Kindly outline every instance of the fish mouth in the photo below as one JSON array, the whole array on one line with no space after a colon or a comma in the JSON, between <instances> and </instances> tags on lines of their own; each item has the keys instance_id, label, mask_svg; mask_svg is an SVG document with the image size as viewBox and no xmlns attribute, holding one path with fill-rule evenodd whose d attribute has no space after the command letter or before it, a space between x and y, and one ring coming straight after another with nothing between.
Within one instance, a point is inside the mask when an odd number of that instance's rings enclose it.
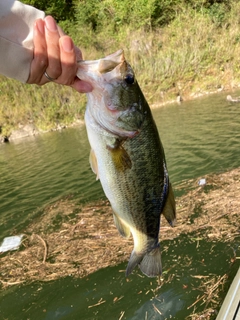
<instances>
[{"instance_id":1,"label":"fish mouth","mask_svg":"<svg viewBox=\"0 0 240 320\"><path fill-rule=\"evenodd\" d=\"M121 65L124 61L125 63L124 51L121 49L116 52L107 56L104 58L100 59L99 64L99 71L102 75L103 74L110 72L114 69L119 65Z\"/></svg>"},{"instance_id":2,"label":"fish mouth","mask_svg":"<svg viewBox=\"0 0 240 320\"><path fill-rule=\"evenodd\" d=\"M139 87L132 69L129 63L125 60L124 51L121 49L99 60L92 60L80 61L77 76L82 80L90 83L93 88L92 92L87 93L88 99L88 103L87 107L88 111L95 120L96 123L110 133L124 137L132 138L138 134L146 117L143 111L143 99L142 95L138 93Z\"/></svg>"},{"instance_id":3,"label":"fish mouth","mask_svg":"<svg viewBox=\"0 0 240 320\"><path fill-rule=\"evenodd\" d=\"M101 74L105 74L110 72L115 69L118 65L122 64L125 60L124 53L123 49L118 50L118 51L98 60L79 60L77 61L79 69L77 75L80 79L85 80L84 78L84 74L86 74L86 70L90 70L93 72L98 72ZM81 72L81 68L82 70L84 72Z\"/></svg>"}]
</instances>

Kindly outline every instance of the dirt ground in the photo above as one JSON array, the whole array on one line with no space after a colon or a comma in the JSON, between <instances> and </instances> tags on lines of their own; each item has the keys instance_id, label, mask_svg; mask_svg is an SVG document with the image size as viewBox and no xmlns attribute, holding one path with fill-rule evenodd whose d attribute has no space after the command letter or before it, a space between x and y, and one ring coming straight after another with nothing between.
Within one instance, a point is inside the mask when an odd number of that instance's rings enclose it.
<instances>
[{"instance_id":1,"label":"dirt ground","mask_svg":"<svg viewBox=\"0 0 240 320\"><path fill-rule=\"evenodd\" d=\"M19 250L6 253L1 256L0 275L0 282L2 289L17 284L35 281L49 281L70 275L74 277L83 277L98 270L128 260L133 246L133 240L121 238L113 222L112 211L107 200L84 205L78 203L70 196L46 207L42 215L36 219L25 229L22 244ZM184 233L195 232L197 236L204 228L208 229L207 236L211 239L226 242L232 241L240 235L240 168L225 173L205 176L206 184L199 187L199 179L184 182L177 189L185 190L184 195L176 199L177 211L177 225L172 229L162 216L161 220L160 240L173 239ZM215 286L218 280L222 283L224 279L217 279L211 286Z\"/></svg>"}]
</instances>

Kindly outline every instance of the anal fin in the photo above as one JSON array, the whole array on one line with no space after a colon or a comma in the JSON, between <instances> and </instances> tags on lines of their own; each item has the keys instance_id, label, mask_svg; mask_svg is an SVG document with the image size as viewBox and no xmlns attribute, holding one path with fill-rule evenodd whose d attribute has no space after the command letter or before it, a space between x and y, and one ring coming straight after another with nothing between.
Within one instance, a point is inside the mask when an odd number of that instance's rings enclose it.
<instances>
[{"instance_id":1,"label":"anal fin","mask_svg":"<svg viewBox=\"0 0 240 320\"><path fill-rule=\"evenodd\" d=\"M118 215L114 212L113 216L115 225L119 232L121 236L124 236L122 237L126 238L130 237L131 233L130 229L121 219Z\"/></svg>"}]
</instances>

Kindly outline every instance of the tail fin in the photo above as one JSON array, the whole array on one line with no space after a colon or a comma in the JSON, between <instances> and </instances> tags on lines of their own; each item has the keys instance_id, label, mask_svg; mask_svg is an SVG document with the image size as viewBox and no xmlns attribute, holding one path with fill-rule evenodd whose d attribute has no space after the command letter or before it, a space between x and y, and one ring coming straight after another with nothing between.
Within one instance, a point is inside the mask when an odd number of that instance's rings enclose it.
<instances>
[{"instance_id":1,"label":"tail fin","mask_svg":"<svg viewBox=\"0 0 240 320\"><path fill-rule=\"evenodd\" d=\"M134 250L132 251L126 271L126 276L129 276L132 272L134 268L138 265L143 274L144 274L149 277L155 277L161 275L162 271L161 256L160 247L158 246L151 251L147 253L144 255L140 255L136 254Z\"/></svg>"},{"instance_id":2,"label":"tail fin","mask_svg":"<svg viewBox=\"0 0 240 320\"><path fill-rule=\"evenodd\" d=\"M133 250L130 257L127 267L126 272L126 276L128 277L132 272L135 267L140 264L140 263L143 259L143 255L139 255Z\"/></svg>"},{"instance_id":3,"label":"tail fin","mask_svg":"<svg viewBox=\"0 0 240 320\"><path fill-rule=\"evenodd\" d=\"M158 276L162 274L162 270L161 255L160 248L159 246L157 247L148 253L144 256L139 266L141 271L147 276L150 277L154 277Z\"/></svg>"}]
</instances>

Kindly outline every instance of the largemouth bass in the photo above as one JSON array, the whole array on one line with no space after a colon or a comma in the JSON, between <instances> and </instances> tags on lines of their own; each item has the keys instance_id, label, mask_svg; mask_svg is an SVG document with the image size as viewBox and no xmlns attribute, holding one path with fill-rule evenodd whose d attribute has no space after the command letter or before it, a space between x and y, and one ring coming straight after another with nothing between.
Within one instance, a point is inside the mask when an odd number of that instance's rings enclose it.
<instances>
[{"instance_id":1,"label":"largemouth bass","mask_svg":"<svg viewBox=\"0 0 240 320\"><path fill-rule=\"evenodd\" d=\"M87 106L85 114L85 120L89 142L91 147L90 158L91 167L96 176L100 181L106 196L111 204L115 224L120 234L125 237L133 236L134 248L131 254L126 271L127 277L138 264L143 273L150 277L158 276L162 273L161 256L159 242L160 217L162 213L173 227L176 215L175 208L175 201L168 174L163 147L148 104L137 82L132 68L125 59L123 51L120 50L102 59L79 62L78 77L92 84L93 91L87 94Z\"/></svg>"}]
</instances>

